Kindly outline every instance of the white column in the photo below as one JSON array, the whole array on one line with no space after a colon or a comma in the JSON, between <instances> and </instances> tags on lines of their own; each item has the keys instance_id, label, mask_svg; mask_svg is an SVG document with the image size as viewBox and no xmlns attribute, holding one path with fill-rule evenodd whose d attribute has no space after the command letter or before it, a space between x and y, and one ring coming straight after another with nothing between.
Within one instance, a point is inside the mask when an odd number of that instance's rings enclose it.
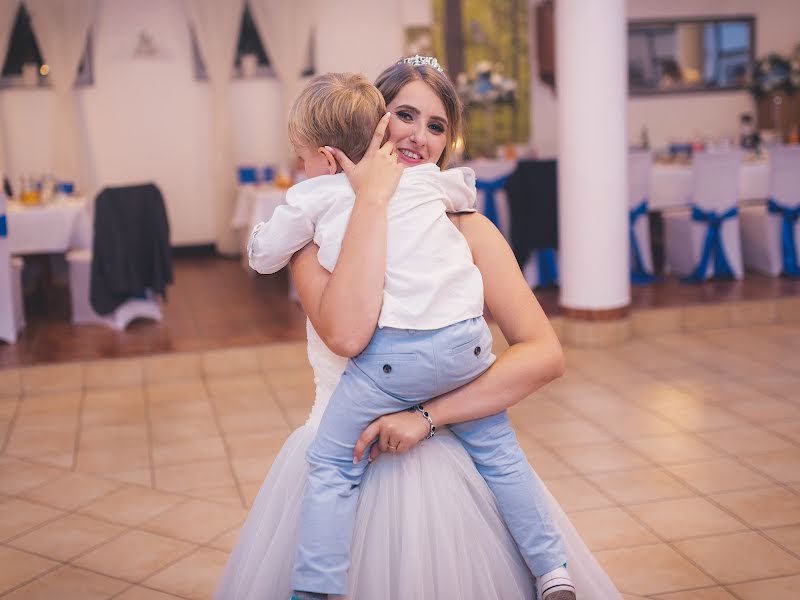
<instances>
[{"instance_id":1,"label":"white column","mask_svg":"<svg viewBox=\"0 0 800 600\"><path fill-rule=\"evenodd\" d=\"M630 302L627 185L627 144L626 115L627 91L627 30L624 0L556 0L556 81L558 100L559 153L558 158L559 200L559 221L560 303L564 308L597 311L625 308Z\"/></svg>"}]
</instances>

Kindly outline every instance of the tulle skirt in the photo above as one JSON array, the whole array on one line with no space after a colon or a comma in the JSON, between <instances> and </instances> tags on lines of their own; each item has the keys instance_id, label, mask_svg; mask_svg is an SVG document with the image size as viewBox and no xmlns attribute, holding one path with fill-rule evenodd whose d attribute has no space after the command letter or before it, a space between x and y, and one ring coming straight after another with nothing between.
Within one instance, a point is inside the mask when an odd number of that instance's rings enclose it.
<instances>
[{"instance_id":1,"label":"tulle skirt","mask_svg":"<svg viewBox=\"0 0 800 600\"><path fill-rule=\"evenodd\" d=\"M535 596L533 580L497 510L494 498L459 441L445 430L401 456L382 455L368 467L361 485L353 539L346 600L494 600L533 600ZM291 594L291 579L300 507L307 476L305 453L317 430L308 424L296 430L285 442L258 494L215 593L214 600L288 600ZM580 600L617 600L621 597L581 540L555 500L547 493L553 518L563 533L569 561L568 566Z\"/></svg>"}]
</instances>

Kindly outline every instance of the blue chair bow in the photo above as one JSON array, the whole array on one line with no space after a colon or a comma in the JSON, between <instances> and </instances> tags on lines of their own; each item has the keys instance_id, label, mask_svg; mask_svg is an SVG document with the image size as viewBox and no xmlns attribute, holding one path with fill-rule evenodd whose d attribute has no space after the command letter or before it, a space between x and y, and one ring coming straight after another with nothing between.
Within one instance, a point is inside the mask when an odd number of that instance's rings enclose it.
<instances>
[{"instance_id":1,"label":"blue chair bow","mask_svg":"<svg viewBox=\"0 0 800 600\"><path fill-rule=\"evenodd\" d=\"M551 287L558 284L558 272L556 258L555 249L551 248L537 249L537 264L539 279L538 287Z\"/></svg>"},{"instance_id":2,"label":"blue chair bow","mask_svg":"<svg viewBox=\"0 0 800 600\"><path fill-rule=\"evenodd\" d=\"M693 221L707 223L707 230L700 261L695 269L689 276L681 280L688 283L696 283L704 281L709 261L713 255L713 277L722 277L733 278L733 273L725 255L721 234L721 226L724 221L738 216L738 209L735 205L720 215L713 211L704 211L697 206L693 204L691 217Z\"/></svg>"},{"instance_id":3,"label":"blue chair bow","mask_svg":"<svg viewBox=\"0 0 800 600\"><path fill-rule=\"evenodd\" d=\"M495 192L503 189L509 177L505 176L492 180L476 180L476 189L484 192L485 196L484 209L483 214L499 229L499 222L496 205L495 196Z\"/></svg>"},{"instance_id":4,"label":"blue chair bow","mask_svg":"<svg viewBox=\"0 0 800 600\"><path fill-rule=\"evenodd\" d=\"M797 247L795 236L795 226L800 216L800 204L792 208L786 205L780 204L773 199L769 199L767 204L769 213L782 215L782 246L783 274L793 276L800 276L800 265L798 264Z\"/></svg>"},{"instance_id":5,"label":"blue chair bow","mask_svg":"<svg viewBox=\"0 0 800 600\"><path fill-rule=\"evenodd\" d=\"M654 275L646 270L642 257L641 250L636 235L634 226L639 218L646 217L648 210L648 203L646 199L629 211L629 227L630 245L633 261L631 272L631 282L635 284L647 284L652 283L656 279Z\"/></svg>"},{"instance_id":6,"label":"blue chair bow","mask_svg":"<svg viewBox=\"0 0 800 600\"><path fill-rule=\"evenodd\" d=\"M0 214L0 238L6 238L8 234L7 225L7 219L5 214Z\"/></svg>"},{"instance_id":7,"label":"blue chair bow","mask_svg":"<svg viewBox=\"0 0 800 600\"><path fill-rule=\"evenodd\" d=\"M238 175L239 183L243 185L246 184L254 184L258 182L258 178L257 169L254 167L238 167Z\"/></svg>"},{"instance_id":8,"label":"blue chair bow","mask_svg":"<svg viewBox=\"0 0 800 600\"><path fill-rule=\"evenodd\" d=\"M69 181L58 181L56 184L56 192L70 195L74 193L74 183Z\"/></svg>"}]
</instances>

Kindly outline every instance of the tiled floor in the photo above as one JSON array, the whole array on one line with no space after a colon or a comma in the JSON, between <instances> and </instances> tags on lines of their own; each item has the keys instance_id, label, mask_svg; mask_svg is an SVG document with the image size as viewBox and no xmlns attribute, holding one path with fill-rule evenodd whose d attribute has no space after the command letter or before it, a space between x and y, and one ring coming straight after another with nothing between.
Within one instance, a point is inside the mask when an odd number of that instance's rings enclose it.
<instances>
[{"instance_id":1,"label":"tiled floor","mask_svg":"<svg viewBox=\"0 0 800 600\"><path fill-rule=\"evenodd\" d=\"M247 509L284 438L305 418L314 394L303 343L289 342L243 348L0 370L0 597L4 599L156 600L209 598ZM568 349L568 375L515 407L511 413L527 454L627 599L694 600L797 600L800 596L800 359L800 323L723 329L642 338L600 351Z\"/></svg>"},{"instance_id":2,"label":"tiled floor","mask_svg":"<svg viewBox=\"0 0 800 600\"><path fill-rule=\"evenodd\" d=\"M27 305L28 325L17 344L10 345L0 342L0 367L145 355L155 353L195 351L289 340L296 341L305 339L305 318L301 309L287 298L288 283L285 271L272 276L249 276L238 261L212 257L181 257L174 260L175 283L169 290L168 302L163 305L164 320L160 323L136 321L123 333L101 326L84 325L74 326L70 323L69 292L65 286L53 286L45 298L38 303L29 298ZM699 285L686 285L673 278L666 278L653 285L632 287L632 304L635 313L646 309L697 308L701 311L694 317L687 315L687 323L701 321L705 326L713 316L701 308L716 304L722 308L752 301L775 301L788 298L800 298L800 279L773 278L749 272L744 281L712 281ZM550 317L559 314L557 289L536 290L537 297ZM661 322L675 316L661 312L654 317ZM760 316L769 316L760 304L756 309Z\"/></svg>"}]
</instances>

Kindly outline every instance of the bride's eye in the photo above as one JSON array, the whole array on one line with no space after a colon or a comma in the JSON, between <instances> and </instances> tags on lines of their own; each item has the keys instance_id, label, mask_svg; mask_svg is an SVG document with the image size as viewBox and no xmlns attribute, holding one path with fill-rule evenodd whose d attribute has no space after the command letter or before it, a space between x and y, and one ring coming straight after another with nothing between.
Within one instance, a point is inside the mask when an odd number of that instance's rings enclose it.
<instances>
[{"instance_id":1,"label":"bride's eye","mask_svg":"<svg viewBox=\"0 0 800 600\"><path fill-rule=\"evenodd\" d=\"M405 111L400 111L396 112L396 114L401 120L405 121L410 122L413 118L411 114Z\"/></svg>"},{"instance_id":2,"label":"bride's eye","mask_svg":"<svg viewBox=\"0 0 800 600\"><path fill-rule=\"evenodd\" d=\"M442 134L445 133L445 128L442 124L438 123L430 123L429 128L433 131L438 134Z\"/></svg>"}]
</instances>

